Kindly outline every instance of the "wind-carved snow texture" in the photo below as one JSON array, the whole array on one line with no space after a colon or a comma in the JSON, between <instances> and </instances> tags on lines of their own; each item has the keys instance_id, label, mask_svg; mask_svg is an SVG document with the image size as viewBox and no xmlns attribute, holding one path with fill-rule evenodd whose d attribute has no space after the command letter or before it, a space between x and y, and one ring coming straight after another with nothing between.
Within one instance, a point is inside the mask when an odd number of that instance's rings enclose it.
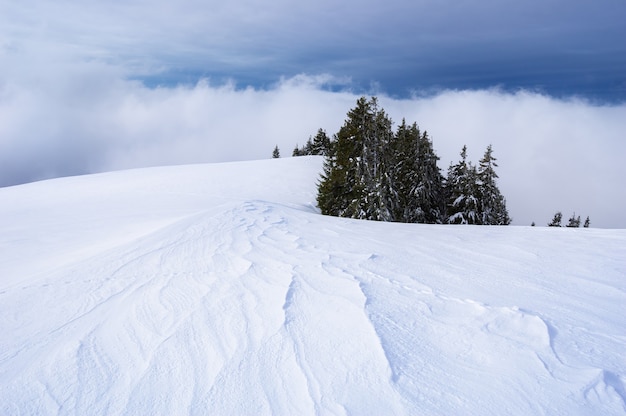
<instances>
[{"instance_id":1,"label":"wind-carved snow texture","mask_svg":"<svg viewBox=\"0 0 626 416\"><path fill-rule=\"evenodd\" d=\"M0 414L28 414L291 414L560 415L626 414L625 306L626 302L626 231L613 230L411 225L380 223L323 217L313 208L321 158L310 157L256 162L147 169L49 181L0 190L0 317Z\"/></svg>"}]
</instances>

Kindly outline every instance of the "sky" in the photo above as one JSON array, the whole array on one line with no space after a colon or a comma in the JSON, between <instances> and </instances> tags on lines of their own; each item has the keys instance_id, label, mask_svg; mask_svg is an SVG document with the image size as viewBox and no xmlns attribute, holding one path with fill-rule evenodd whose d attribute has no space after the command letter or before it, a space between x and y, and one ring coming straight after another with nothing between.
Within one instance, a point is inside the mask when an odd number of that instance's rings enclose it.
<instances>
[{"instance_id":1,"label":"sky","mask_svg":"<svg viewBox=\"0 0 626 416\"><path fill-rule=\"evenodd\" d=\"M592 226L626 228L626 193L623 189L626 119L626 6L624 0L575 1L549 0L520 2L511 0L328 1L177 1L14 1L0 0L0 187L55 177L155 165L217 162L266 158L278 144L284 157L320 128L335 134L360 95L376 95L394 121L415 121L432 136L444 173L466 143L470 160L477 161L490 143L499 162L500 185L515 225L546 224L559 209L567 219L573 213L591 218Z\"/></svg>"}]
</instances>

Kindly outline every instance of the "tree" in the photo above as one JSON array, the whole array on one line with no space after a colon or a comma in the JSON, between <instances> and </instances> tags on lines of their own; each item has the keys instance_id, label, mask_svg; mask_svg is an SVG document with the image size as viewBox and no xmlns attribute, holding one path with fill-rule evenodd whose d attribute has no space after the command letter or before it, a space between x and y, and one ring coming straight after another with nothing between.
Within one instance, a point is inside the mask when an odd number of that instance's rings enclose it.
<instances>
[{"instance_id":1,"label":"tree","mask_svg":"<svg viewBox=\"0 0 626 416\"><path fill-rule=\"evenodd\" d=\"M499 166L494 162L497 160L493 155L492 147L490 144L487 148L483 157L479 162L477 173L477 177L479 184L480 210L480 223L487 225L509 225L511 221L506 208L506 202L499 189L496 182L498 176L495 171L495 167Z\"/></svg>"},{"instance_id":2,"label":"tree","mask_svg":"<svg viewBox=\"0 0 626 416\"><path fill-rule=\"evenodd\" d=\"M394 185L389 174L389 148L394 138L392 130L392 122L384 110L378 108L377 98L373 97L369 102L371 111L370 118L366 118L363 132L363 143L362 152L359 162L359 171L364 189L364 200L362 206L364 214L361 218L382 221L393 221L392 211L394 196Z\"/></svg>"},{"instance_id":3,"label":"tree","mask_svg":"<svg viewBox=\"0 0 626 416\"><path fill-rule=\"evenodd\" d=\"M588 215L584 223L583 227L585 228L589 228L590 224L590 220Z\"/></svg>"},{"instance_id":4,"label":"tree","mask_svg":"<svg viewBox=\"0 0 626 416\"><path fill-rule=\"evenodd\" d=\"M461 153L461 159L457 164L449 166L446 184L447 204L446 202L447 214L447 223L452 224L480 224L481 218L479 210L480 197L478 190L477 178L478 174L476 169L471 163L466 161L467 155L467 147L463 146Z\"/></svg>"},{"instance_id":5,"label":"tree","mask_svg":"<svg viewBox=\"0 0 626 416\"><path fill-rule=\"evenodd\" d=\"M312 138L310 137L302 148L296 146L292 154L294 156L319 155L326 156L329 154L331 147L331 141L324 130L320 128L317 133L315 137Z\"/></svg>"},{"instance_id":6,"label":"tree","mask_svg":"<svg viewBox=\"0 0 626 416\"><path fill-rule=\"evenodd\" d=\"M440 223L444 221L443 214L445 209L443 195L443 176L437 165L439 158L434 151L432 143L426 131L420 135L418 129L417 134L417 160L415 185L412 194L417 205L416 222L425 223Z\"/></svg>"},{"instance_id":7,"label":"tree","mask_svg":"<svg viewBox=\"0 0 626 416\"><path fill-rule=\"evenodd\" d=\"M572 228L576 228L580 227L580 216L576 217L575 213L573 213L572 218L571 216L566 227Z\"/></svg>"},{"instance_id":8,"label":"tree","mask_svg":"<svg viewBox=\"0 0 626 416\"><path fill-rule=\"evenodd\" d=\"M318 188L317 202L322 214L357 218L361 217L361 204L363 189L358 163L363 150L363 133L364 127L371 111L370 105L365 98L361 97L357 102L356 107L348 112L346 121L334 138L332 150L325 160L323 173Z\"/></svg>"},{"instance_id":9,"label":"tree","mask_svg":"<svg viewBox=\"0 0 626 416\"><path fill-rule=\"evenodd\" d=\"M278 146L276 145L273 151L272 156L274 158L280 158L280 152Z\"/></svg>"},{"instance_id":10,"label":"tree","mask_svg":"<svg viewBox=\"0 0 626 416\"><path fill-rule=\"evenodd\" d=\"M313 137L310 147L309 153L307 154L314 155L320 155L325 156L329 153L331 145L331 139L327 136L326 131L320 128L317 133L315 137Z\"/></svg>"},{"instance_id":11,"label":"tree","mask_svg":"<svg viewBox=\"0 0 626 416\"><path fill-rule=\"evenodd\" d=\"M395 221L408 222L410 223L418 221L418 211L420 209L414 196L415 187L418 182L418 140L421 134L416 124L408 126L405 119L403 119L396 132L394 139L389 148L389 166L388 164L389 175L393 184L394 196L391 205L392 214Z\"/></svg>"},{"instance_id":12,"label":"tree","mask_svg":"<svg viewBox=\"0 0 626 416\"><path fill-rule=\"evenodd\" d=\"M388 169L389 162L388 158L389 154L386 150L390 147L393 136L391 129L392 123L384 111L378 108L377 100L374 96L369 101L361 97L354 108L348 112L346 121L334 138L334 142L330 146L330 152L325 162L324 169L318 189L318 204L323 214L335 215L354 218L387 221L393 220L392 210L393 186Z\"/></svg>"},{"instance_id":13,"label":"tree","mask_svg":"<svg viewBox=\"0 0 626 416\"><path fill-rule=\"evenodd\" d=\"M297 144L292 154L292 156L304 156L311 155L311 149L313 145L312 143L312 139L310 136L309 138L305 144L302 148L298 148Z\"/></svg>"},{"instance_id":14,"label":"tree","mask_svg":"<svg viewBox=\"0 0 626 416\"><path fill-rule=\"evenodd\" d=\"M548 225L550 227L561 227L562 215L562 214L560 211L556 213L555 214L552 220Z\"/></svg>"}]
</instances>

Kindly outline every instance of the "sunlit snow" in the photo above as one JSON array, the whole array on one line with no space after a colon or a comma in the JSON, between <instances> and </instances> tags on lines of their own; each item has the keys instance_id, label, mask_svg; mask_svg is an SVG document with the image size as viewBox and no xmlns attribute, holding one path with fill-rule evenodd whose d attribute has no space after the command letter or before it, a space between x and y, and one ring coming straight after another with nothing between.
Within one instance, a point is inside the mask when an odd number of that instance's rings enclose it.
<instances>
[{"instance_id":1,"label":"sunlit snow","mask_svg":"<svg viewBox=\"0 0 626 416\"><path fill-rule=\"evenodd\" d=\"M336 415L596 415L626 414L626 230L429 225L378 223L321 216L315 207L316 184L323 163L319 156L249 162L154 168L59 179L0 189L0 414L163 415Z\"/></svg>"}]
</instances>

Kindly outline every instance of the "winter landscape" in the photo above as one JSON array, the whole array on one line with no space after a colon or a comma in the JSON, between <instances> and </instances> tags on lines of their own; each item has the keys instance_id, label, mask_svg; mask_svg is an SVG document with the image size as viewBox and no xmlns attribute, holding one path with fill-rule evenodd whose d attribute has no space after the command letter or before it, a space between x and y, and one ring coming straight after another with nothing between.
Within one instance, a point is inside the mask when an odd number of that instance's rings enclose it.
<instances>
[{"instance_id":1,"label":"winter landscape","mask_svg":"<svg viewBox=\"0 0 626 416\"><path fill-rule=\"evenodd\" d=\"M265 415L613 415L626 413L626 255L626 230L616 229L406 224L354 220L320 215L315 200L323 158L309 156L257 161L148 168L55 179L0 189L0 414L5 415L57 414L106 415Z\"/></svg>"}]
</instances>

